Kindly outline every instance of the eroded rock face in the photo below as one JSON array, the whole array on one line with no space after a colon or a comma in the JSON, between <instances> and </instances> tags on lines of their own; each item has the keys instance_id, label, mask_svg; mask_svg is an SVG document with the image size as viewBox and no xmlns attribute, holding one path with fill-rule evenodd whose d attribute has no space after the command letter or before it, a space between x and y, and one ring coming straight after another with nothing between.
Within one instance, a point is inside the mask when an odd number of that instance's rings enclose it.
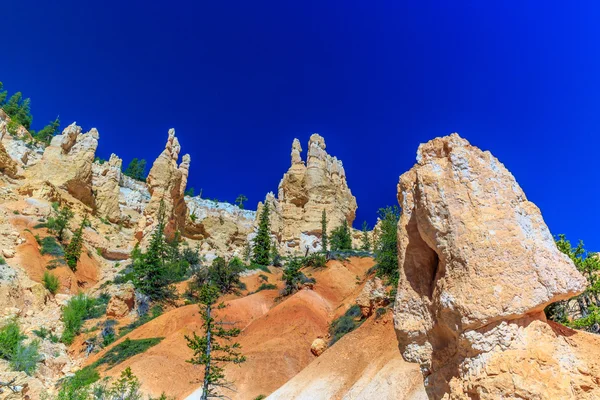
<instances>
[{"instance_id":1,"label":"eroded rock face","mask_svg":"<svg viewBox=\"0 0 600 400\"><path fill-rule=\"evenodd\" d=\"M177 165L181 147L175 135L175 130L170 128L165 149L155 161L147 177L147 185L151 198L144 210L139 222L136 236L139 241L146 236L156 226L161 200L165 203L165 233L166 237L172 237L176 231L183 231L187 214L187 208L184 199L184 195L190 164L190 156L186 154L182 158L181 164Z\"/></svg>"},{"instance_id":2,"label":"eroded rock face","mask_svg":"<svg viewBox=\"0 0 600 400\"><path fill-rule=\"evenodd\" d=\"M323 210L327 211L328 229L333 230L345 220L351 225L355 218L357 203L347 184L345 173L341 160L331 156L327 153L324 138L317 134L313 134L310 138L308 146L308 155L306 165L301 157L302 148L299 141L295 139L292 146L291 159L291 166L280 182L277 197L267 195L266 199L271 205L271 231L280 244L280 251L284 254L303 253L308 245L310 251L320 250L321 222ZM258 216L262 209L262 202L258 208Z\"/></svg>"},{"instance_id":3,"label":"eroded rock face","mask_svg":"<svg viewBox=\"0 0 600 400\"><path fill-rule=\"evenodd\" d=\"M83 134L81 127L73 123L64 129L63 133L54 137L49 145L45 150L41 161L26 171L26 177L34 181L47 181L56 186L66 190L74 197L89 206L94 207L94 199L92 189L92 168L99 137L98 131L93 127L88 133Z\"/></svg>"},{"instance_id":4,"label":"eroded rock face","mask_svg":"<svg viewBox=\"0 0 600 400\"><path fill-rule=\"evenodd\" d=\"M199 197L186 197L186 201L189 212L189 217L185 226L185 236L195 240L202 240L202 253L207 255L211 254L230 257L235 256L241 257L247 245L247 237L252 232L256 213L255 211L241 209L237 206L227 203L203 199Z\"/></svg>"},{"instance_id":5,"label":"eroded rock face","mask_svg":"<svg viewBox=\"0 0 600 400\"><path fill-rule=\"evenodd\" d=\"M119 203L120 189L119 185L121 177L122 160L112 153L110 159L102 164L95 162L92 165L92 185L95 196L96 211L97 215L108 218L108 220L114 223L119 221L121 214Z\"/></svg>"},{"instance_id":6,"label":"eroded rock face","mask_svg":"<svg viewBox=\"0 0 600 400\"><path fill-rule=\"evenodd\" d=\"M577 373L577 361L568 366L561 362L561 357L576 357L571 350L557 344L554 349L544 349L544 355L555 362L544 362L536 358L542 342L554 340L543 316L544 307L553 302L571 297L582 292L587 284L569 258L558 250L538 208L528 200L510 172L491 154L474 147L456 134L435 139L419 147L416 166L401 176L398 186L398 199L403 211L398 226L400 280L395 308L395 327L403 357L408 361L421 363L430 398L511 398L522 393L513 385L500 388L499 375L487 369L511 358L509 351L525 352L535 363L528 364L533 371L518 373L511 370L512 378L523 379L522 386L529 390L526 398L548 398L543 390L544 368L548 368L556 375Z\"/></svg>"},{"instance_id":7,"label":"eroded rock face","mask_svg":"<svg viewBox=\"0 0 600 400\"><path fill-rule=\"evenodd\" d=\"M377 277L368 280L356 300L356 304L360 307L363 317L370 317L377 308L382 307L388 304L388 298L386 288L381 279Z\"/></svg>"},{"instance_id":8,"label":"eroded rock face","mask_svg":"<svg viewBox=\"0 0 600 400\"><path fill-rule=\"evenodd\" d=\"M114 290L114 292L108 303L106 313L107 317L118 319L122 318L128 315L134 307L135 303L135 291L133 285L128 283Z\"/></svg>"},{"instance_id":9,"label":"eroded rock face","mask_svg":"<svg viewBox=\"0 0 600 400\"><path fill-rule=\"evenodd\" d=\"M11 158L1 141L0 144L0 173L8 176L12 178L16 178L18 168L17 163Z\"/></svg>"}]
</instances>

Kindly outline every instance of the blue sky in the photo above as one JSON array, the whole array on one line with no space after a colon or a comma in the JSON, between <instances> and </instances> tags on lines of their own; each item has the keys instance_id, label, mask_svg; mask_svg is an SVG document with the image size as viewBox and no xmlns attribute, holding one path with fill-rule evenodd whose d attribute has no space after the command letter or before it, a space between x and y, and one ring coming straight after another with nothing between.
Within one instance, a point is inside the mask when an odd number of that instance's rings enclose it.
<instances>
[{"instance_id":1,"label":"blue sky","mask_svg":"<svg viewBox=\"0 0 600 400\"><path fill-rule=\"evenodd\" d=\"M2 5L3 33L0 79L10 93L19 90L31 99L36 130L59 114L64 125L76 121L86 129L97 127L101 136L98 154L107 158L112 151L128 161L135 156L152 160L162 151L169 127L175 127L184 151L192 155L190 186L203 189L204 197L233 201L239 193L247 194L251 208L269 191L275 191L283 173L288 169L292 139L298 136L304 147L313 131L325 136L329 152L343 160L350 186L358 201L357 227L365 220L372 224L378 208L396 202L397 177L413 165L418 144L455 131L500 159L515 176L529 198L539 206L553 234L566 233L571 240L583 239L589 248L600 250L598 199L600 195L600 137L600 53L598 49L600 7L591 2L521 2L345 1L265 2L119 1L89 2L60 0L56 1L14 1Z\"/></svg>"}]
</instances>

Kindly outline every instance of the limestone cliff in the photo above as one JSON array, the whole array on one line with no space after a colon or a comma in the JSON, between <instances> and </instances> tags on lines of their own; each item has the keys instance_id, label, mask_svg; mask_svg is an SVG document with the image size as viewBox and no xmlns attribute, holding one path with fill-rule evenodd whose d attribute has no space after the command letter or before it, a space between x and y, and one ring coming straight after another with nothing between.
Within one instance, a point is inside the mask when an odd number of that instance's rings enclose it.
<instances>
[{"instance_id":1,"label":"limestone cliff","mask_svg":"<svg viewBox=\"0 0 600 400\"><path fill-rule=\"evenodd\" d=\"M570 343L566 336L545 321L543 310L547 304L581 293L587 284L569 258L558 250L538 208L528 200L510 172L493 156L474 147L455 133L447 137L435 139L419 147L416 166L399 178L398 199L403 211L398 226L400 279L395 306L395 326L401 351L407 361L420 362L430 399L567 398L599 398L598 366L590 364L580 349Z\"/></svg>"},{"instance_id":2,"label":"limestone cliff","mask_svg":"<svg viewBox=\"0 0 600 400\"><path fill-rule=\"evenodd\" d=\"M175 129L170 129L168 133L168 139L164 150L154 162L146 181L151 198L144 210L138 224L136 237L139 241L150 232L156 224L161 201L164 201L165 223L166 221L165 232L166 237L172 237L176 231L183 231L187 214L187 207L184 200L184 194L189 171L190 155L184 155L179 166L177 164L181 147L175 135Z\"/></svg>"},{"instance_id":3,"label":"limestone cliff","mask_svg":"<svg viewBox=\"0 0 600 400\"><path fill-rule=\"evenodd\" d=\"M271 205L271 229L274 236L280 245L280 251L284 254L291 254L297 252L303 252L307 247L311 250L320 249L321 225L322 212L326 210L329 230L333 230L345 220L352 226L357 208L356 200L347 184L344 168L341 161L327 153L324 138L317 134L313 134L310 138L308 145L308 156L305 164L301 156L302 149L298 139L294 139L291 155L291 167L284 175L279 185L277 197L269 194L266 199ZM262 202L258 208L258 216L262 209Z\"/></svg>"}]
</instances>

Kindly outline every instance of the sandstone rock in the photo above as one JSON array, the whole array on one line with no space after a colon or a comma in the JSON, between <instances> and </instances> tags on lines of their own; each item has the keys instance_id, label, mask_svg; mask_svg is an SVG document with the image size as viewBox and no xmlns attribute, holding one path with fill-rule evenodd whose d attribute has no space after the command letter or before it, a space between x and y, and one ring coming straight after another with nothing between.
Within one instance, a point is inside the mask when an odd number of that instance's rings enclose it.
<instances>
[{"instance_id":1,"label":"sandstone rock","mask_svg":"<svg viewBox=\"0 0 600 400\"><path fill-rule=\"evenodd\" d=\"M185 227L185 236L195 240L201 240L209 246L209 250L223 256L241 256L246 246L248 235L252 232L256 213L250 210L244 210L232 204L203 199L199 197L185 197L190 216Z\"/></svg>"},{"instance_id":2,"label":"sandstone rock","mask_svg":"<svg viewBox=\"0 0 600 400\"><path fill-rule=\"evenodd\" d=\"M108 318L109 317L119 319L124 317L130 313L133 308L135 304L135 291L133 285L128 283L123 285L114 292L107 306L106 314Z\"/></svg>"},{"instance_id":3,"label":"sandstone rock","mask_svg":"<svg viewBox=\"0 0 600 400\"><path fill-rule=\"evenodd\" d=\"M121 215L121 211L119 205L120 188L119 184L121 179L122 160L114 154L111 154L110 159L102 164L95 162L92 165L92 185L95 196L96 213L100 216L105 217L110 221L114 223L118 222Z\"/></svg>"},{"instance_id":4,"label":"sandstone rock","mask_svg":"<svg viewBox=\"0 0 600 400\"><path fill-rule=\"evenodd\" d=\"M327 348L327 343L321 338L317 338L312 342L311 347L311 352L316 356L320 356Z\"/></svg>"},{"instance_id":5,"label":"sandstone rock","mask_svg":"<svg viewBox=\"0 0 600 400\"><path fill-rule=\"evenodd\" d=\"M82 134L80 127L73 123L64 129L63 133L54 137L49 145L45 150L41 161L26 171L26 177L33 181L47 181L54 185L67 190L72 196L89 206L94 206L94 201L92 190L92 165L94 161L99 135L97 130L93 127L88 133Z\"/></svg>"},{"instance_id":6,"label":"sandstone rock","mask_svg":"<svg viewBox=\"0 0 600 400\"><path fill-rule=\"evenodd\" d=\"M456 134L435 139L419 147L416 166L399 178L398 197L403 212L398 225L400 279L395 307L395 326L401 351L406 360L421 364L430 398L482 398L572 398L559 389L554 393L563 395L548 397L545 387L550 375L574 380L573 368L566 366L561 359L577 357L557 339L547 327L542 311L547 304L576 295L584 290L586 283L569 258L558 250L538 208L528 200L510 172L493 156L474 147ZM554 344L542 353L544 341ZM527 366L528 370L516 371Z\"/></svg>"},{"instance_id":7,"label":"sandstone rock","mask_svg":"<svg viewBox=\"0 0 600 400\"><path fill-rule=\"evenodd\" d=\"M368 280L356 300L356 304L360 307L363 317L369 317L375 309L387 305L388 299L386 288L381 279L377 277Z\"/></svg>"},{"instance_id":8,"label":"sandstone rock","mask_svg":"<svg viewBox=\"0 0 600 400\"><path fill-rule=\"evenodd\" d=\"M291 156L291 166L280 182L277 197L269 194L265 200L271 204L271 229L274 236L280 244L280 251L284 254L303 253L307 247L312 251L320 249L321 225L321 219L323 210L327 211L328 229L332 230L338 226L345 220L351 225L354 220L357 207L356 200L347 185L345 173L342 162L335 157L330 156L325 150L326 146L323 137L314 133L310 138L308 146L308 154L306 166L302 160L301 155L302 147L297 139L293 141ZM262 209L262 202L258 208L258 216Z\"/></svg>"},{"instance_id":9,"label":"sandstone rock","mask_svg":"<svg viewBox=\"0 0 600 400\"><path fill-rule=\"evenodd\" d=\"M146 236L156 226L161 200L164 201L165 210L165 233L166 237L172 237L176 231L183 231L187 216L187 209L184 199L184 193L189 171L190 155L183 155L181 164L177 167L177 161L179 157L180 147L174 129L170 129L165 149L155 161L147 177L148 191L152 197L144 210L138 224L138 229L135 236L139 241Z\"/></svg>"},{"instance_id":10,"label":"sandstone rock","mask_svg":"<svg viewBox=\"0 0 600 400\"><path fill-rule=\"evenodd\" d=\"M18 167L16 162L11 158L1 141L0 144L0 173L4 174L14 179L17 175Z\"/></svg>"}]
</instances>

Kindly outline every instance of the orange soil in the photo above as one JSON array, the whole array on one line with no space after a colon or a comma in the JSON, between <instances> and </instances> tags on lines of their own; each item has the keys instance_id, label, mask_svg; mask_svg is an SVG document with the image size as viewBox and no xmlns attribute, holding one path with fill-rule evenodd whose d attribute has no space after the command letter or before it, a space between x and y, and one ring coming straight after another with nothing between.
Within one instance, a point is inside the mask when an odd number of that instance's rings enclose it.
<instances>
[{"instance_id":1,"label":"orange soil","mask_svg":"<svg viewBox=\"0 0 600 400\"><path fill-rule=\"evenodd\" d=\"M35 229L34 227L38 222L28 217L18 216L10 219L11 224L19 230L21 236L25 238L25 242L16 247L16 252L14 262L22 268L30 279L37 282L41 282L47 265L55 257L40 254L40 248L34 236L38 235L42 238L48 235L45 228ZM50 271L59 278L60 284L59 292L66 293L77 293L91 287L98 282L98 276L100 267L97 261L90 257L84 247L75 273L67 265L62 265Z\"/></svg>"},{"instance_id":2,"label":"orange soil","mask_svg":"<svg viewBox=\"0 0 600 400\"><path fill-rule=\"evenodd\" d=\"M346 335L298 374L272 394L270 399L282 400L301 398L318 400L341 399L350 393L352 399L367 398L394 399L426 399L422 378L418 365L406 363L399 352L393 324L391 311L378 320L372 317L366 321L356 330Z\"/></svg>"},{"instance_id":3,"label":"orange soil","mask_svg":"<svg viewBox=\"0 0 600 400\"><path fill-rule=\"evenodd\" d=\"M314 290L303 290L276 304L277 290L266 290L244 297L226 301L227 307L217 312L218 320L233 322L243 331L237 339L248 361L238 366L228 365L225 372L227 378L235 383L238 392L226 394L233 399L252 399L260 394L269 394L289 380L315 359L309 349L314 338L326 336L330 322L338 315L344 312L348 304L353 303L362 286L356 279L356 275L363 279L365 272L374 264L372 259L351 258L346 264L336 261L329 262L328 267L320 270L309 270L317 281ZM192 356L184 336L202 328L197 305L188 305L170 311L130 333L125 337L134 338L166 337L161 343L105 372L109 376L117 376L125 367L130 367L143 384L142 389L155 396L164 392L179 399L184 398L198 388L203 375L203 367L191 365L185 361ZM242 278L249 290L260 285L258 274ZM264 272L269 278L269 283L282 285L280 279ZM91 363L101 356L102 352L87 360Z\"/></svg>"}]
</instances>

